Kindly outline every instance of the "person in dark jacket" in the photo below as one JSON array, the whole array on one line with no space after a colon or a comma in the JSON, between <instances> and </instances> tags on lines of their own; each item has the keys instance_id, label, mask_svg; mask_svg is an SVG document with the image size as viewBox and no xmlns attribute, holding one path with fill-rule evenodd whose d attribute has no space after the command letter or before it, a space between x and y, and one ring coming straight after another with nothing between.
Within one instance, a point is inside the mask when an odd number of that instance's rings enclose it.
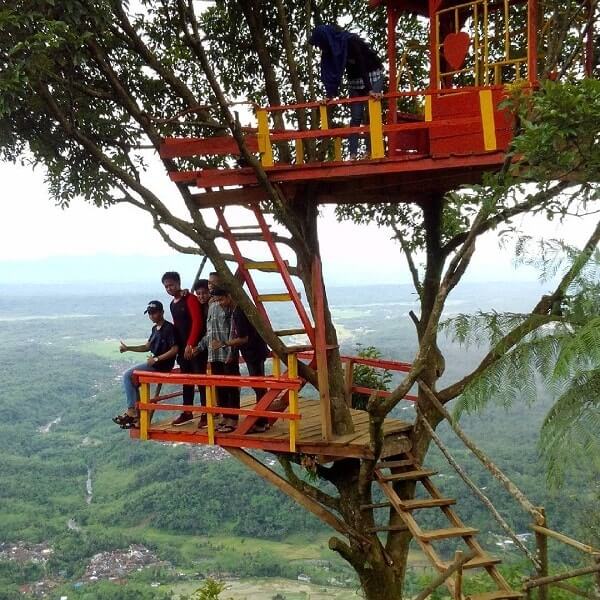
<instances>
[{"instance_id":1,"label":"person in dark jacket","mask_svg":"<svg viewBox=\"0 0 600 600\"><path fill-rule=\"evenodd\" d=\"M331 99L338 95L344 72L346 73L347 83L350 97L372 95L379 98L383 92L384 80L383 63L374 50L356 34L344 30L336 25L319 25L314 30L309 40L310 44L317 47L322 51L321 60L321 78L325 88L327 99ZM363 122L365 108L363 103L352 103L351 108L351 117L350 126L355 127L360 126ZM354 134L349 137L349 153L352 160L356 159L358 151L358 135Z\"/></svg>"},{"instance_id":2,"label":"person in dark jacket","mask_svg":"<svg viewBox=\"0 0 600 600\"><path fill-rule=\"evenodd\" d=\"M192 294L183 294L180 275L176 272L166 272L161 279L166 292L174 298L170 304L171 313L178 338L179 351L177 359L182 374L198 374L200 368L197 359L194 355L194 350L203 333L203 326L201 310L197 298ZM183 385L183 404L189 406L193 405L195 385ZM182 425L194 418L192 412L184 411L171 423L176 426Z\"/></svg>"},{"instance_id":3,"label":"person in dark jacket","mask_svg":"<svg viewBox=\"0 0 600 600\"><path fill-rule=\"evenodd\" d=\"M146 362L132 367L123 374L123 383L127 401L127 411L123 414L113 418L114 422L126 429L137 425L139 416L136 404L139 400L139 383L133 375L133 371L151 371L168 372L172 370L178 350L175 327L169 322L164 319L164 311L162 303L156 299L149 302L145 311L153 325L150 337L145 344L137 345L128 345L121 341L119 349L121 353L128 352L151 352Z\"/></svg>"}]
</instances>

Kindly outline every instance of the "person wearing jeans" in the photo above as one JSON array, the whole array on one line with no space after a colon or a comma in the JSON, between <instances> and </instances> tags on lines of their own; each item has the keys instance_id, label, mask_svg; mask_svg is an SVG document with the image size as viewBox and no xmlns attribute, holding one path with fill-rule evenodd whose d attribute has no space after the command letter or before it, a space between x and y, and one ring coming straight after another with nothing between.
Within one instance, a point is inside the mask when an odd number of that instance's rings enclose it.
<instances>
[{"instance_id":1,"label":"person wearing jeans","mask_svg":"<svg viewBox=\"0 0 600 600\"><path fill-rule=\"evenodd\" d=\"M370 95L380 98L383 91L384 83L383 63L377 54L362 38L335 25L334 24L316 26L308 42L321 50L321 79L325 87L326 101L330 100L338 95L344 71L347 79L350 97L356 97ZM356 127L363 123L364 113L364 103L351 103L351 126ZM354 134L349 137L349 153L352 160L356 159L358 154L358 134Z\"/></svg>"},{"instance_id":2,"label":"person wearing jeans","mask_svg":"<svg viewBox=\"0 0 600 600\"><path fill-rule=\"evenodd\" d=\"M173 324L165 320L163 306L160 301L152 300L144 312L154 324L149 338L146 343L134 346L120 342L120 352L151 352L146 362L129 368L123 375L123 383L127 404L127 409L125 413L113 418L114 422L125 428L129 428L136 425L139 417L136 405L139 400L139 383L133 375L134 371L151 371L168 372L172 370L178 350L178 346L176 342L176 332Z\"/></svg>"}]
</instances>

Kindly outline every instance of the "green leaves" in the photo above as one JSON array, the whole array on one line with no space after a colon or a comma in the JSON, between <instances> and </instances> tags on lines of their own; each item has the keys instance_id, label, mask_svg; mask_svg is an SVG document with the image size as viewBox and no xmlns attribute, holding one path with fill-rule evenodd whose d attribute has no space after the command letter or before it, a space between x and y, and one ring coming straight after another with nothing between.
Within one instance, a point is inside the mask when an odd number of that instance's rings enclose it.
<instances>
[{"instance_id":1,"label":"green leaves","mask_svg":"<svg viewBox=\"0 0 600 600\"><path fill-rule=\"evenodd\" d=\"M522 178L537 181L563 179L578 183L600 182L600 146L598 142L600 134L600 80L584 79L576 82L560 83L545 80L540 90L529 97L520 95L516 103L516 107L521 129L513 144L515 154L523 156L513 167L513 173Z\"/></svg>"}]
</instances>

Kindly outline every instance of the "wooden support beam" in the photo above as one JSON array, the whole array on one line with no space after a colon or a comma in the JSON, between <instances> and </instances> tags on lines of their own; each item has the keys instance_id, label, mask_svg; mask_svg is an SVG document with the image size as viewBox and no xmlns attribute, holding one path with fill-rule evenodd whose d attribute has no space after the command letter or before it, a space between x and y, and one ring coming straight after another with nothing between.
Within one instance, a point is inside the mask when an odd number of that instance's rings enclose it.
<instances>
[{"instance_id":1,"label":"wooden support beam","mask_svg":"<svg viewBox=\"0 0 600 600\"><path fill-rule=\"evenodd\" d=\"M539 577L538 581L543 582L539 584L539 600L548 600L548 594L549 590L544 580L548 578L549 570L548 543L546 535L539 531L535 531L535 535L537 550L537 558L539 563L539 567L537 570ZM543 523L544 529L547 524L545 512L543 508L538 508L539 512L543 515L544 519ZM533 588L538 586L529 586Z\"/></svg>"},{"instance_id":2,"label":"wooden support beam","mask_svg":"<svg viewBox=\"0 0 600 600\"><path fill-rule=\"evenodd\" d=\"M592 565L594 566L585 567L568 571L560 574L538 578L525 582L523 586L526 590L538 587L542 589L546 586L569 579L585 575L598 573L600 570L600 565Z\"/></svg>"},{"instance_id":3,"label":"wooden support beam","mask_svg":"<svg viewBox=\"0 0 600 600\"><path fill-rule=\"evenodd\" d=\"M252 470L264 479L275 486L339 533L347 537L352 537L359 540L363 543L370 544L370 541L359 533L355 531L332 513L327 510L319 503L315 500L304 494L293 486L286 480L249 454L242 449L232 448L226 448L227 452Z\"/></svg>"},{"instance_id":4,"label":"wooden support beam","mask_svg":"<svg viewBox=\"0 0 600 600\"><path fill-rule=\"evenodd\" d=\"M462 556L456 561L451 564L448 568L432 581L430 585L428 586L415 597L414 600L424 600L434 591L439 587L446 582L447 579L451 576L467 562L476 556L476 553L472 552Z\"/></svg>"},{"instance_id":5,"label":"wooden support beam","mask_svg":"<svg viewBox=\"0 0 600 600\"><path fill-rule=\"evenodd\" d=\"M312 283L314 297L315 315L315 353L317 361L317 370L320 398L321 422L322 439L328 440L333 437L333 432L331 418L331 402L329 390L328 365L324 310L324 296L321 267L320 259L315 257L312 271L313 279Z\"/></svg>"},{"instance_id":6,"label":"wooden support beam","mask_svg":"<svg viewBox=\"0 0 600 600\"><path fill-rule=\"evenodd\" d=\"M539 533L557 540L578 550L587 554L596 556L600 558L600 550L586 544L584 544L563 534L550 529L546 527L533 524L531 526L535 533Z\"/></svg>"}]
</instances>

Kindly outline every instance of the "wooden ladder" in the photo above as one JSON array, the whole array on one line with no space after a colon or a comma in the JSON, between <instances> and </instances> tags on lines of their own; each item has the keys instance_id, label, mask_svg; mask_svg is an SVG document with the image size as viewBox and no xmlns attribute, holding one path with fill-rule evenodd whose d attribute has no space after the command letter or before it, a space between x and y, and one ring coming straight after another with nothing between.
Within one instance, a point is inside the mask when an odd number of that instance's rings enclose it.
<instances>
[{"instance_id":1,"label":"wooden ladder","mask_svg":"<svg viewBox=\"0 0 600 600\"><path fill-rule=\"evenodd\" d=\"M315 330L303 304L299 293L295 287L288 269L288 262L282 258L272 233L263 215L258 206L251 205L247 207L255 218L257 224L237 226L230 225L226 220L224 208L218 207L214 208L220 226L229 245L237 263L237 272L242 278L257 308L268 324L272 325L264 305L269 302L292 302L302 326L300 328L273 330L280 339L289 336L303 334L308 336L310 344L300 347L285 345L290 352L295 351L312 350L315 342ZM261 233L262 241L267 244L272 260L264 261L245 261L237 242L250 238L255 241L256 233ZM279 273L285 290L277 293L260 294L256 286L251 273L256 270Z\"/></svg>"},{"instance_id":2,"label":"wooden ladder","mask_svg":"<svg viewBox=\"0 0 600 600\"><path fill-rule=\"evenodd\" d=\"M479 530L466 526L451 507L457 500L444 497L431 481L431 477L437 473L419 466L409 452L393 459L383 460L377 464L374 475L377 483L387 498L387 502L363 506L362 509L391 507L400 517L425 555L437 571L443 573L451 564L442 559L434 547L433 542L455 538L461 538L469 549L475 556L464 565L462 569L484 569L496 586L497 590L481 593L464 595L456 590L456 574L446 579L446 584L453 598L464 600L504 600L522 598L523 594L512 590L508 583L497 569L497 564L502 561L486 553L475 537ZM449 522L449 528L423 531L413 514L416 510L440 509ZM422 485L429 497L404 500L399 497L394 488L394 483L412 481Z\"/></svg>"}]
</instances>

